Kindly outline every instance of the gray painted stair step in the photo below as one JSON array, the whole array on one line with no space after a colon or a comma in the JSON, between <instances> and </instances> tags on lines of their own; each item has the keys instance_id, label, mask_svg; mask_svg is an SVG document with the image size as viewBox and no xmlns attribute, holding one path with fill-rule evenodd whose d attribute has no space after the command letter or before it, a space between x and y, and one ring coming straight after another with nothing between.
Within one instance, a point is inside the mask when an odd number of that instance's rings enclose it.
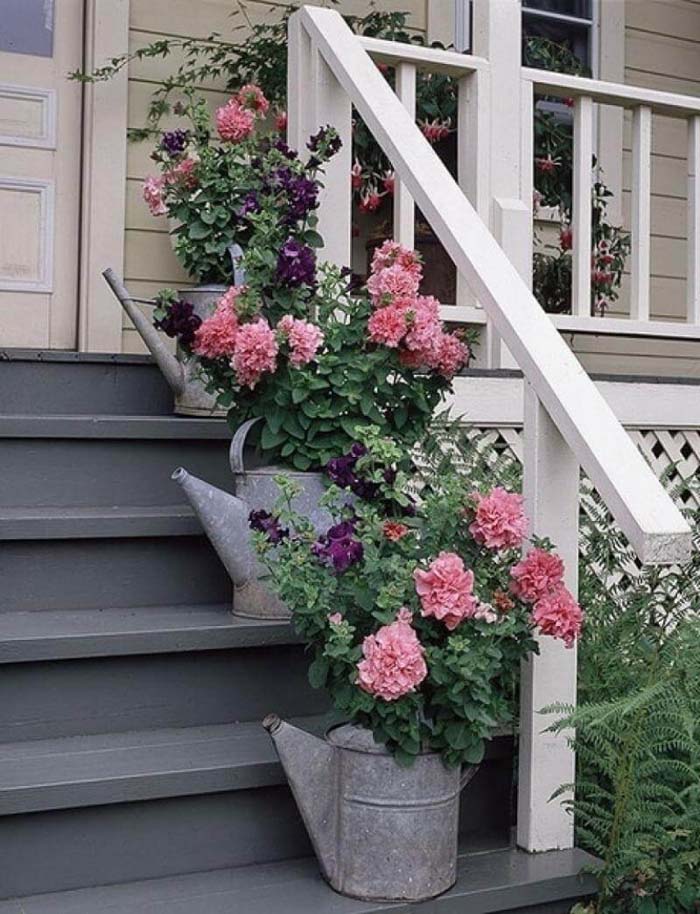
<instances>
[{"instance_id":1,"label":"gray painted stair step","mask_svg":"<svg viewBox=\"0 0 700 914\"><path fill-rule=\"evenodd\" d=\"M230 604L154 606L71 611L67 610L0 613L0 663L18 663L51 660L222 649L296 643L300 640L286 622L250 620L232 616Z\"/></svg>"},{"instance_id":2,"label":"gray painted stair step","mask_svg":"<svg viewBox=\"0 0 700 914\"><path fill-rule=\"evenodd\" d=\"M321 880L314 860L308 859L191 874L167 878L24 898L0 904L0 914L173 914L356 914L375 914L386 911L395 914L495 914L508 911L542 910L566 912L575 899L596 893L593 877L579 875L581 868L594 862L592 857L579 850L559 851L530 855L518 850L500 850L460 856L457 886L438 899L419 904L366 903L337 895ZM557 902L563 903L560 908L550 906Z\"/></svg>"},{"instance_id":3,"label":"gray painted stair step","mask_svg":"<svg viewBox=\"0 0 700 914\"><path fill-rule=\"evenodd\" d=\"M0 438L22 438L60 439L67 438L90 439L152 439L195 440L208 439L230 441L231 433L226 423L220 419L190 418L171 416L77 415L6 415L0 415Z\"/></svg>"},{"instance_id":4,"label":"gray painted stair step","mask_svg":"<svg viewBox=\"0 0 700 914\"><path fill-rule=\"evenodd\" d=\"M34 812L239 790L284 784L286 780L270 740L258 720L222 725L100 734L59 739L0 744L0 815ZM297 719L299 726L321 734L334 719L332 714Z\"/></svg>"},{"instance_id":5,"label":"gray painted stair step","mask_svg":"<svg viewBox=\"0 0 700 914\"><path fill-rule=\"evenodd\" d=\"M201 525L190 508L180 504L157 506L72 507L5 507L0 510L0 540L90 539L95 538L135 538L169 536L191 536L202 532Z\"/></svg>"}]
</instances>

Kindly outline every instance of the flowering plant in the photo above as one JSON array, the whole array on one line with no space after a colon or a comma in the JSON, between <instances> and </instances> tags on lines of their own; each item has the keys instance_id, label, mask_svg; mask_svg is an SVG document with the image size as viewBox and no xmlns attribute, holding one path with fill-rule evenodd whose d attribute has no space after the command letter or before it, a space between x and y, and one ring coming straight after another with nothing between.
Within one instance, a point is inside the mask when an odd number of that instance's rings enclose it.
<instances>
[{"instance_id":1,"label":"flowering plant","mask_svg":"<svg viewBox=\"0 0 700 914\"><path fill-rule=\"evenodd\" d=\"M277 594L292 609L294 625L314 652L308 675L313 686L327 688L337 710L368 729L394 752L399 762L409 764L422 749L440 752L447 764L478 763L483 758L486 740L511 717L512 680L523 657L537 650L536 633L556 638L571 646L579 633L583 612L563 583L564 565L547 541L533 539L523 559L520 550L528 535L521 496L497 487L489 490L447 468L419 475L407 462L404 449L368 426L346 455L331 460L326 468L331 484L322 502L333 515L333 523L322 536L290 506L299 489L288 477L277 477L281 492L274 514L255 512L250 519L256 546ZM421 485L418 494L409 494L417 481Z\"/></svg>"},{"instance_id":2,"label":"flowering plant","mask_svg":"<svg viewBox=\"0 0 700 914\"><path fill-rule=\"evenodd\" d=\"M250 161L249 189L239 216L246 227L248 245L241 262L246 285L231 286L220 299L213 315L201 322L187 302L165 298L155 315L157 326L176 338L184 350L197 360L202 377L222 407L228 408L232 427L252 417L261 418L259 444L269 457L303 470L318 469L352 442L356 427L373 421L410 446L421 438L456 373L468 361L469 349L458 335L444 331L436 298L419 294L422 270L418 255L389 240L376 251L365 291L353 289L349 271L317 262L316 248L324 243L315 229L320 167L340 147L336 132L325 127L308 142L311 157L305 163L279 139Z\"/></svg>"}]
</instances>

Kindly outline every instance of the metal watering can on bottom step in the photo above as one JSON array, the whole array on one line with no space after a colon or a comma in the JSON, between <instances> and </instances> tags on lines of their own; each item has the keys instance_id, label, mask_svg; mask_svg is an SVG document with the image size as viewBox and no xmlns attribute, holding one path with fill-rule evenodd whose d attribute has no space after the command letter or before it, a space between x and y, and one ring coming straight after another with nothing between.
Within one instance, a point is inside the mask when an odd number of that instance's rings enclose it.
<instances>
[{"instance_id":1,"label":"metal watering can on bottom step","mask_svg":"<svg viewBox=\"0 0 700 914\"><path fill-rule=\"evenodd\" d=\"M234 583L233 611L235 615L261 619L289 619L291 613L265 585L266 570L259 561L252 545L248 519L251 511L262 509L271 511L280 493L274 479L275 475L284 474L299 484L303 490L294 503L295 509L308 518L319 532L325 531L332 523L331 515L319 506L319 500L325 491L323 474L296 471L270 465L246 470L244 463L244 445L249 431L259 419L255 418L244 422L233 436L230 449L230 462L234 483L234 494L223 491L190 474L183 468L176 469L171 478L179 484L198 517L208 538Z\"/></svg>"},{"instance_id":2,"label":"metal watering can on bottom step","mask_svg":"<svg viewBox=\"0 0 700 914\"><path fill-rule=\"evenodd\" d=\"M365 900L380 901L419 901L434 897L449 889L456 882L459 803L460 793L479 768L447 768L438 753L421 753L411 767L400 767L385 747L375 742L370 730L347 724L330 729L323 739L288 724L272 713L262 722L273 741L313 845L323 876L337 892Z\"/></svg>"}]
</instances>

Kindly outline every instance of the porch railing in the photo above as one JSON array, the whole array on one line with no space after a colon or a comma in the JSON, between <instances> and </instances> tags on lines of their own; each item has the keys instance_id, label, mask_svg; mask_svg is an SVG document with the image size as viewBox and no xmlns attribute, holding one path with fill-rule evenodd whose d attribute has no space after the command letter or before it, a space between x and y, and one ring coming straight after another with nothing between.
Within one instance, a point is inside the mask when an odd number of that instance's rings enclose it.
<instances>
[{"instance_id":1,"label":"porch railing","mask_svg":"<svg viewBox=\"0 0 700 914\"><path fill-rule=\"evenodd\" d=\"M584 468L643 562L670 563L685 560L691 548L691 533L685 521L527 286L531 248L531 195L531 106L534 78L521 74L519 36L501 42L502 18L520 13L517 0L475 4L476 27L500 38L487 59L355 37L337 12L307 6L292 16L289 29L289 139L300 149L310 133L327 123L337 127L344 146L329 168L319 214L328 259L344 265L350 262L351 228L350 166L352 105L360 113L396 171L397 240L412 244L412 209L414 200L455 263L460 276L460 319L469 320L475 314L488 320L493 350L505 345L526 376L524 420L524 489L534 534L550 536L567 563L569 587L576 593L580 464ZM518 843L531 851L571 846L574 834L570 818L548 797L559 784L573 780L574 756L563 740L542 732L548 723L537 711L554 700L575 702L576 655L551 639L542 639L540 655L524 665L521 695ZM415 70L423 66L454 73L459 77L459 184L454 181L414 122ZM495 107L511 104L519 115L512 136L493 137ZM397 95L391 89L371 58L397 66ZM493 92L493 79L507 71L516 76L516 86L502 85ZM589 101L579 103L577 136L585 129ZM480 308L463 300L471 295ZM506 145L515 136L515 150Z\"/></svg>"}]
</instances>

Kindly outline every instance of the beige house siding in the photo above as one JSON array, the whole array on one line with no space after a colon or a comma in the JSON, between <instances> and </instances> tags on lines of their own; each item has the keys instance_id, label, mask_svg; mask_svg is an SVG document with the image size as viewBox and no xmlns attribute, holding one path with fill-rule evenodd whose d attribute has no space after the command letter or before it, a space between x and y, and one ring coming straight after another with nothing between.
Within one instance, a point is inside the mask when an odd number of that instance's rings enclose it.
<instances>
[{"instance_id":1,"label":"beige house siding","mask_svg":"<svg viewBox=\"0 0 700 914\"><path fill-rule=\"evenodd\" d=\"M149 157L151 143L129 143L127 160L126 224L125 241L125 277L128 288L139 297L150 297L165 286L178 287L187 286L187 277L172 252L165 219L151 217L141 198L141 185L145 176L156 171ZM131 0L129 39L131 51L164 37L204 37L216 30L226 36L236 27L238 36L244 33L246 19L240 11L232 13L237 5L229 0ZM174 57L164 59L134 61L129 70L128 127L138 127L143 125L149 101L157 79L172 71ZM428 0L382 0L381 9L410 10L412 27L419 31L426 30ZM242 5L249 22L275 20L284 4L258 0L246 0ZM141 340L125 317L123 328L123 352L145 352ZM363 15L371 8L370 0L344 0L337 6L343 13ZM202 87L213 108L223 103L228 96L211 85ZM446 4L452 0L438 0Z\"/></svg>"},{"instance_id":2,"label":"beige house siding","mask_svg":"<svg viewBox=\"0 0 700 914\"><path fill-rule=\"evenodd\" d=\"M652 316L665 319L682 319L685 313L687 240L686 213L687 190L686 125L682 120L655 116L652 129L651 290ZM700 96L700 3L693 0L628 0L625 4L624 82L645 87ZM688 342L621 340L578 336L573 345L589 370L684 376L700 376L700 345ZM629 226L631 174L631 118L625 117L623 155L623 211L625 224ZM628 289L625 283L621 312L628 307Z\"/></svg>"}]
</instances>

